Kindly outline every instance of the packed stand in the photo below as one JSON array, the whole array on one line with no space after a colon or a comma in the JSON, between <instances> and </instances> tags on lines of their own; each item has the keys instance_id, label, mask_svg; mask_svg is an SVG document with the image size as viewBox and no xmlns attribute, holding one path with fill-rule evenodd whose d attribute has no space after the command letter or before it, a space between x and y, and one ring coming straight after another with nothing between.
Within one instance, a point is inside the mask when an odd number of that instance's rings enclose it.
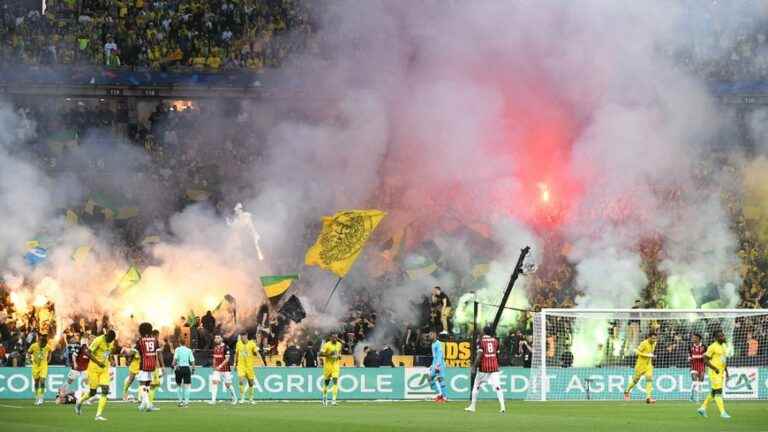
<instances>
[{"instance_id":1,"label":"packed stand","mask_svg":"<svg viewBox=\"0 0 768 432\"><path fill-rule=\"evenodd\" d=\"M312 32L309 7L311 2L296 0L176 0L160 1L138 0L48 0L45 13L26 10L17 5L5 4L0 22L0 62L8 64L47 65L104 65L110 67L126 66L153 69L187 67L198 70L243 69L258 71L265 67L278 67L291 54L303 49Z\"/></svg>"}]
</instances>

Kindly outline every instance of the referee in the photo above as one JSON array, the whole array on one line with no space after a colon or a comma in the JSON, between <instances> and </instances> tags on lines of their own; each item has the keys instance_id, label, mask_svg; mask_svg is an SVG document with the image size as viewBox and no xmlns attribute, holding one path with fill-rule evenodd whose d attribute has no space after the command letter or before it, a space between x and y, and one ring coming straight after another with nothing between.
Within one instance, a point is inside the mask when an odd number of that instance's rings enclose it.
<instances>
[{"instance_id":1,"label":"referee","mask_svg":"<svg viewBox=\"0 0 768 432\"><path fill-rule=\"evenodd\" d=\"M192 350L186 346L185 342L182 338L178 347L174 351L173 365L175 374L175 379L177 386L178 407L187 407L189 404L191 381L191 377L195 362Z\"/></svg>"}]
</instances>

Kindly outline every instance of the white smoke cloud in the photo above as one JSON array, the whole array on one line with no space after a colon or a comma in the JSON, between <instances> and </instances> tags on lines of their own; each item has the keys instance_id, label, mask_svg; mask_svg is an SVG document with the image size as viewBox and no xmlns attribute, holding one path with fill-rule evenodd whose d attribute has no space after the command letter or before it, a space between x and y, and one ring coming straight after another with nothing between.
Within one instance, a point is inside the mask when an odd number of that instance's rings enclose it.
<instances>
[{"instance_id":1,"label":"white smoke cloud","mask_svg":"<svg viewBox=\"0 0 768 432\"><path fill-rule=\"evenodd\" d=\"M477 294L496 303L522 246L541 247L536 224L536 183L553 178L553 199L565 199L569 206L560 230L573 247L568 258L575 267L580 307L627 307L648 284L637 249L639 239L659 234L669 257L663 269L675 275L696 275L696 286L739 281L727 275L734 258L734 241L716 189L700 191L692 173L723 126L718 109L701 80L679 67L672 55L710 30L688 24L704 22L707 14L678 2L548 1L412 2L401 1L331 2L318 21L317 49L297 57L264 82L291 97L244 104L238 123L226 112L208 112L195 129L206 139L200 151L223 171L224 203L243 202L261 236L267 260L259 264L245 242L226 227L222 210L195 206L172 217L165 235L168 242L151 250L157 262L145 272L148 286L172 287L184 307L203 296L231 293L255 306L262 300L258 275L303 271L298 287L310 311L319 311L336 278L300 265L321 217L342 208L383 207L393 228L415 222L409 234L420 239L443 236L450 266L468 273L472 257L462 249L463 239L442 233L442 224L451 219L495 225L494 239L501 251L493 253L486 288ZM2 109L0 209L9 215L12 229L0 228L0 256L18 255L17 246L50 220L56 200L46 176L9 153L24 120ZM457 297L462 294L456 273L402 284L367 280L363 256L341 289L387 290L381 305L403 319L415 316L413 303L436 284ZM164 185L151 178L136 178L135 167L153 163L119 145L112 161L132 162L115 170L113 190L142 190L134 198L138 203L168 209ZM238 145L261 155L252 162L234 161L222 155L219 132L235 128L246 130L248 138ZM626 204L629 216L586 218L582 215ZM682 208L671 206L658 190L681 189ZM527 306L524 282L515 291L513 306ZM754 10L751 4L720 12L736 17ZM338 300L330 305L330 315L341 316L347 307ZM87 161L104 151L85 145L82 154ZM111 272L126 266L121 257L109 257ZM98 249L112 241L99 234ZM109 272L100 268L93 277Z\"/></svg>"}]
</instances>

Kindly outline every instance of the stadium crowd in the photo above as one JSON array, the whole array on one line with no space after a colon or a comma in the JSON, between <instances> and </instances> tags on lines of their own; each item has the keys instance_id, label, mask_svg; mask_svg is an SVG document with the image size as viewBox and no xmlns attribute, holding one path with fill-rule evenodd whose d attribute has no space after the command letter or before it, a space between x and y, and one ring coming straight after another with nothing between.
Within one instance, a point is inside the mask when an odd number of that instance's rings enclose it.
<instances>
[{"instance_id":1,"label":"stadium crowd","mask_svg":"<svg viewBox=\"0 0 768 432\"><path fill-rule=\"evenodd\" d=\"M318 49L316 17L325 3L321 1L287 0L162 0L47 0L45 13L22 6L23 2L4 1L0 17L0 64L57 65L98 65L147 69L188 68L199 70L246 69L256 71L282 64L290 54L307 48ZM719 13L720 8L728 8L721 2L710 2L704 5L696 1L685 0L689 8L700 13L702 7L707 9L708 20L690 20L691 34L707 34L689 41L687 48L668 53L677 61L699 74L714 80L741 80L762 77L768 72L768 37L765 32L765 23L757 16L744 16L738 21L721 21L731 15Z\"/></svg>"},{"instance_id":2,"label":"stadium crowd","mask_svg":"<svg viewBox=\"0 0 768 432\"><path fill-rule=\"evenodd\" d=\"M35 141L33 151L40 167L50 172L73 170L70 156L93 141L109 146L116 140L127 141L146 156L135 171L162 183L164 192L175 196L173 208L143 208L132 211L117 210L95 191L90 199L79 207L67 209L77 222L98 230L106 226L119 236L115 246L139 268L145 267L151 258L143 252L152 236L147 234L155 221L164 219L191 203L208 200L220 209L230 208L233 203L225 202L220 184L237 185L237 169L221 172L218 166L208 164L210 151L204 144L213 140L224 143L216 152L228 154L228 166L248 165L261 156L258 145L236 145L241 142L260 142L252 128L229 127L215 129L207 136L191 126L206 119L208 109L222 109L213 102L183 102L160 103L142 120L122 102L65 100L58 103L36 103L21 99L16 107L36 124L38 136L47 138ZM382 298L365 290L352 290L344 301L350 309L339 330L345 343L345 353L359 357L359 365L368 356L368 365L379 351L421 356L429 356L429 330L446 330L465 338L472 330L468 323L453 323L461 288L448 287L446 291L424 293L424 302L416 307L420 319L404 325L397 322L392 311L381 310ZM735 269L742 279L738 308L768 307L765 276L768 266L765 258L768 246L757 234L756 221L744 216L741 195L724 193L723 198L739 238L739 268ZM548 307L573 307L581 294L573 281L575 270L566 258L571 246L560 236L545 236L541 252L542 262L537 272L530 276L529 297L533 309ZM286 318L265 306L252 333L265 355L289 354L281 363L289 365L301 364L316 351L323 335L311 330L292 331ZM9 364L23 364L20 354L30 344L44 319L32 313L21 320L9 320L11 306L6 291L0 305L0 361ZM647 237L636 246L649 282L634 306L645 308L663 308L667 306L667 274L659 268L663 258L663 239ZM200 316L181 317L175 330L167 339L168 351L183 336L194 349L210 350L213 335L218 332L215 319L204 311L196 311ZM518 321L504 329L502 360L518 364L530 362L531 314L520 313ZM109 323L108 316L96 321L77 320L66 332L98 334ZM764 323L755 325L748 339L738 343L748 344L761 353L768 345ZM78 176L99 176L116 168L97 158L88 162L87 169L77 166ZM661 347L671 352L683 336L678 329L663 330ZM356 345L369 339L375 328L380 332L377 340L391 341L392 346L370 346L365 352ZM567 350L563 344L570 338L565 335L552 343L552 355L560 358ZM404 271L389 281L395 284L410 276ZM239 115L235 107L228 117L236 126ZM307 247L312 241L312 230L308 230ZM674 192L667 192L669 200L677 199ZM432 256L435 262L441 264L440 256ZM83 184L100 184L92 179ZM88 156L100 154L89 149Z\"/></svg>"},{"instance_id":3,"label":"stadium crowd","mask_svg":"<svg viewBox=\"0 0 768 432\"><path fill-rule=\"evenodd\" d=\"M316 3L297 0L176 0L160 1L138 0L47 0L45 13L26 9L13 2L4 2L0 17L0 62L10 64L19 63L31 65L98 65L154 69L180 67L211 70L245 68L255 71L280 65L289 54L305 46L312 32L309 7Z\"/></svg>"}]
</instances>

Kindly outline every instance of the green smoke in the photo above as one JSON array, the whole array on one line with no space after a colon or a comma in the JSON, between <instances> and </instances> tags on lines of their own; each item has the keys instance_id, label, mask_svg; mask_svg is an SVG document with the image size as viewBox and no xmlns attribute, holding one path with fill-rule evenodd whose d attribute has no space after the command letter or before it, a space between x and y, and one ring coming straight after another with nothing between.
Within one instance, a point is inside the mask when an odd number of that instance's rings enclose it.
<instances>
[{"instance_id":1,"label":"green smoke","mask_svg":"<svg viewBox=\"0 0 768 432\"><path fill-rule=\"evenodd\" d=\"M667 278L667 288L666 303L669 308L674 309L694 309L698 307L693 293L693 284L687 277L680 275L672 275Z\"/></svg>"},{"instance_id":2,"label":"green smoke","mask_svg":"<svg viewBox=\"0 0 768 432\"><path fill-rule=\"evenodd\" d=\"M602 319L577 319L574 324L571 350L574 360L573 367L592 367L602 363L605 350L604 344L608 339L609 321Z\"/></svg>"},{"instance_id":3,"label":"green smoke","mask_svg":"<svg viewBox=\"0 0 768 432\"><path fill-rule=\"evenodd\" d=\"M454 317L454 323L461 331L471 331L474 317L473 314L473 302L476 300L480 305L478 309L478 326L481 327L492 322L497 312L497 308L489 305L496 305L500 304L503 294L503 288L499 289L484 288L474 293L468 293L459 298ZM497 334L501 334L513 328L517 327L521 312L509 309L505 309L499 322ZM523 309L528 308L528 302L522 287L515 287L510 294L510 295L506 306Z\"/></svg>"}]
</instances>

